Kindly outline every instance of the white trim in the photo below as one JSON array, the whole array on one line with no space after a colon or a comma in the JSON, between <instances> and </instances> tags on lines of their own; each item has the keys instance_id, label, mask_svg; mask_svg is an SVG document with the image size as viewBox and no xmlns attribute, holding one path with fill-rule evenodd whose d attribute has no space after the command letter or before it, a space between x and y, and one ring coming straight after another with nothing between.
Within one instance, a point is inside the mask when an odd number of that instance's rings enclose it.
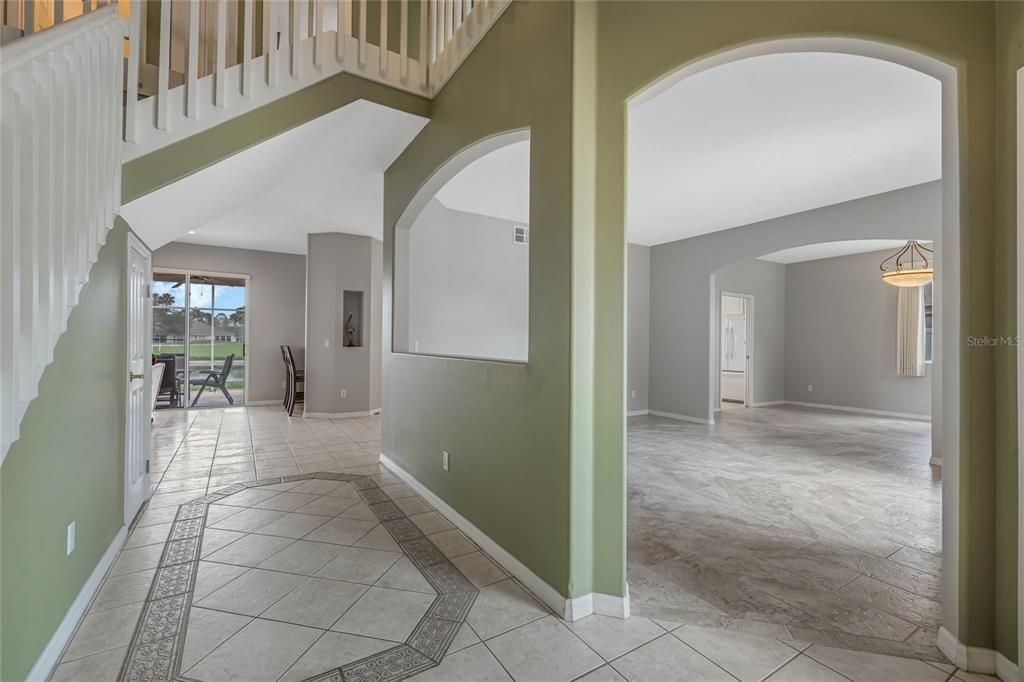
<instances>
[{"instance_id":1,"label":"white trim","mask_svg":"<svg viewBox=\"0 0 1024 682\"><path fill-rule=\"evenodd\" d=\"M931 422L931 416L928 415L862 408L847 406L786 400L784 404L803 407L856 413L869 415L890 417L920 421Z\"/></svg>"},{"instance_id":2,"label":"white trim","mask_svg":"<svg viewBox=\"0 0 1024 682\"><path fill-rule=\"evenodd\" d=\"M146 351L143 355L143 384L145 413L150 416L151 420L144 420L141 444L144 451L144 460L148 463L151 458L152 415L155 409L152 399L154 395L152 370L149 359L152 354L152 333L153 329L152 298L153 273L152 262L152 251L133 231L127 233L126 246L125 275L126 279L131 276L131 263L133 250L145 259L147 301L143 313L143 342ZM123 484L123 522L128 525L152 493L151 487L137 505L129 495L131 416L130 412L131 404L132 384L130 376L126 376L125 391L125 408L123 467L124 471ZM132 361L130 343L132 319L128 319L126 330L126 373L130 374ZM126 304L126 316L131 317L132 305L130 299ZM126 294L131 297L130 283L126 280L125 285Z\"/></svg>"},{"instance_id":3,"label":"white trim","mask_svg":"<svg viewBox=\"0 0 1024 682\"><path fill-rule=\"evenodd\" d=\"M58 627L27 676L27 682L45 682L60 660L61 655L73 636L81 619L85 614L108 571L126 540L129 526L124 525L120 529L83 586Z\"/></svg>"},{"instance_id":4,"label":"white trim","mask_svg":"<svg viewBox=\"0 0 1024 682\"><path fill-rule=\"evenodd\" d=\"M711 364L716 368L716 377L719 387L718 392L719 404L721 400L721 382L722 372L721 368L722 316L722 299L727 296L744 299L746 303L746 307L744 320L745 332L744 395L744 406L751 406L753 402L753 380L754 374L753 367L755 342L754 337L754 317L755 299L754 294L743 293L729 290L721 290L717 300L718 306L716 331L717 329L716 361ZM712 285L714 286L716 280L712 277ZM715 411L720 411L720 405Z\"/></svg>"},{"instance_id":5,"label":"white trim","mask_svg":"<svg viewBox=\"0 0 1024 682\"><path fill-rule=\"evenodd\" d=\"M706 419L673 413L654 410L648 410L650 415L668 418L683 421L706 425L714 425L714 419Z\"/></svg>"},{"instance_id":6,"label":"white trim","mask_svg":"<svg viewBox=\"0 0 1024 682\"><path fill-rule=\"evenodd\" d=\"M994 675L1005 682L1017 682L1021 679L1018 665L1012 662L999 652L987 648L967 646L960 642L949 630L942 626L939 631L936 643L941 652L957 667L973 673Z\"/></svg>"},{"instance_id":7,"label":"white trim","mask_svg":"<svg viewBox=\"0 0 1024 682\"><path fill-rule=\"evenodd\" d=\"M628 587L624 597L593 593L573 598L566 598L527 567L400 466L388 455L380 453L380 463L401 479L454 525L479 546L506 571L521 582L526 588L551 609L568 621L578 620L592 614L605 615L626 618L630 613Z\"/></svg>"},{"instance_id":8,"label":"white trim","mask_svg":"<svg viewBox=\"0 0 1024 682\"><path fill-rule=\"evenodd\" d=\"M627 411L626 415L627 417L640 416L644 416L649 414L649 410L643 409L645 410L639 410Z\"/></svg>"},{"instance_id":9,"label":"white trim","mask_svg":"<svg viewBox=\"0 0 1024 682\"><path fill-rule=\"evenodd\" d=\"M315 412L307 412L303 411L303 418L308 419L340 419L373 416L373 412L368 410L366 411L342 412L337 413Z\"/></svg>"},{"instance_id":10,"label":"white trim","mask_svg":"<svg viewBox=\"0 0 1024 682\"><path fill-rule=\"evenodd\" d=\"M283 400L279 399L280 400L271 400L249 401L245 401L245 406L251 407L260 406L264 406L283 405Z\"/></svg>"},{"instance_id":11,"label":"white trim","mask_svg":"<svg viewBox=\"0 0 1024 682\"><path fill-rule=\"evenodd\" d=\"M1017 128L1017 190L1016 194L1017 216L1017 338L1024 336L1024 257L1024 68L1017 71L1017 110L1016 114ZM1018 519L1024 519L1024 446L1024 344L1017 344L1017 402L1018 468ZM1024 523L1018 522L1018 607L1017 612L1018 634L1018 661L1024 661L1024 597Z\"/></svg>"},{"instance_id":12,"label":"white trim","mask_svg":"<svg viewBox=\"0 0 1024 682\"><path fill-rule=\"evenodd\" d=\"M787 402L784 400L771 400L773 401L751 402L750 407L758 408L759 407L764 407L777 406L785 404Z\"/></svg>"}]
</instances>

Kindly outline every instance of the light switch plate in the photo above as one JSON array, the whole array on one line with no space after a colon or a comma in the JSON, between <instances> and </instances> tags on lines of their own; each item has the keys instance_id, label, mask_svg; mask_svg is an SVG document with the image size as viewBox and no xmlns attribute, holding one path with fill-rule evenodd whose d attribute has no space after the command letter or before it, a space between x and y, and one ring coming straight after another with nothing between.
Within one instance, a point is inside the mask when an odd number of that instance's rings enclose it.
<instances>
[{"instance_id":1,"label":"light switch plate","mask_svg":"<svg viewBox=\"0 0 1024 682\"><path fill-rule=\"evenodd\" d=\"M76 522L73 521L67 525L66 534L66 555L70 555L75 549L76 531Z\"/></svg>"},{"instance_id":2,"label":"light switch plate","mask_svg":"<svg viewBox=\"0 0 1024 682\"><path fill-rule=\"evenodd\" d=\"M449 469L449 453L446 451L442 451L442 469L447 472Z\"/></svg>"}]
</instances>

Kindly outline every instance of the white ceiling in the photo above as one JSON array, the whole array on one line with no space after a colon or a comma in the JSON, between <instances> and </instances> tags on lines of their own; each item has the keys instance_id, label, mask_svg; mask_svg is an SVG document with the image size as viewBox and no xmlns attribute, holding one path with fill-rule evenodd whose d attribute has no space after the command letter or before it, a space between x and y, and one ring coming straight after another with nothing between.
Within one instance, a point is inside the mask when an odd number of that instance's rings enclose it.
<instances>
[{"instance_id":1,"label":"white ceiling","mask_svg":"<svg viewBox=\"0 0 1024 682\"><path fill-rule=\"evenodd\" d=\"M360 100L275 137L123 206L121 213L137 233L154 249L172 241L302 254L306 253L306 234L318 232L341 232L383 238L383 173L428 121L423 118Z\"/></svg>"},{"instance_id":2,"label":"white ceiling","mask_svg":"<svg viewBox=\"0 0 1024 682\"><path fill-rule=\"evenodd\" d=\"M469 164L448 181L434 196L448 209L483 215L529 224L530 141L526 140L508 145L487 154Z\"/></svg>"},{"instance_id":3,"label":"white ceiling","mask_svg":"<svg viewBox=\"0 0 1024 682\"><path fill-rule=\"evenodd\" d=\"M894 252L905 244L907 240L857 240L829 242L798 247L782 250L759 257L758 260L767 261L783 264L788 264L870 252L890 250Z\"/></svg>"},{"instance_id":4,"label":"white ceiling","mask_svg":"<svg viewBox=\"0 0 1024 682\"><path fill-rule=\"evenodd\" d=\"M872 58L830 53L792 53L756 57L722 65L683 79L652 98L629 107L628 180L628 231L630 242L653 245L766 220L938 179L941 175L940 81L908 68Z\"/></svg>"}]
</instances>

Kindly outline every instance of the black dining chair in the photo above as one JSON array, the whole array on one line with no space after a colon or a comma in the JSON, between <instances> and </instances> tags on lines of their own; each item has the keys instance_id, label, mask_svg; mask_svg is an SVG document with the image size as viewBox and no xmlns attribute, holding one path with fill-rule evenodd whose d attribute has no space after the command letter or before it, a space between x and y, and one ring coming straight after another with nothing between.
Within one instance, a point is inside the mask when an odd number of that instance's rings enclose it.
<instances>
[{"instance_id":1,"label":"black dining chair","mask_svg":"<svg viewBox=\"0 0 1024 682\"><path fill-rule=\"evenodd\" d=\"M226 357L223 365L220 370L208 370L190 378L190 386L200 386L199 390L193 399L191 406L195 406L203 392L207 387L220 389L226 398L229 404L233 405L233 399L226 387L226 383L234 360L235 354L231 354Z\"/></svg>"},{"instance_id":2,"label":"black dining chair","mask_svg":"<svg viewBox=\"0 0 1024 682\"><path fill-rule=\"evenodd\" d=\"M289 345L281 345L282 356L286 367L286 391L284 400L284 404L288 412L289 416L293 415L295 404L297 402L304 402L304 370L296 368L293 355ZM303 390L299 390L298 385L303 384Z\"/></svg>"},{"instance_id":3,"label":"black dining chair","mask_svg":"<svg viewBox=\"0 0 1024 682\"><path fill-rule=\"evenodd\" d=\"M168 403L167 407L180 407L180 394L175 371L175 359L172 354L171 356L159 356L156 363L164 365L164 370L158 392L157 399L166 399Z\"/></svg>"}]
</instances>

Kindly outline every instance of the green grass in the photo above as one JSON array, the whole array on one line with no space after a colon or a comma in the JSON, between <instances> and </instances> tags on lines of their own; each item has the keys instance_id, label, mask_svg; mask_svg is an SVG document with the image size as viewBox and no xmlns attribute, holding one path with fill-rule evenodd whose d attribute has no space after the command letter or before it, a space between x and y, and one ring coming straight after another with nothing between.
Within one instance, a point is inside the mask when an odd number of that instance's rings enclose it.
<instances>
[{"instance_id":1,"label":"green grass","mask_svg":"<svg viewBox=\"0 0 1024 682\"><path fill-rule=\"evenodd\" d=\"M243 350L243 344L239 342L216 342L214 348L214 360L219 361L223 360L229 355L234 353L237 361L244 359ZM193 343L190 347L190 359L195 360L210 360L210 347L208 343ZM184 344L160 344L154 343L152 353L157 354L165 353L184 354Z\"/></svg>"}]
</instances>

